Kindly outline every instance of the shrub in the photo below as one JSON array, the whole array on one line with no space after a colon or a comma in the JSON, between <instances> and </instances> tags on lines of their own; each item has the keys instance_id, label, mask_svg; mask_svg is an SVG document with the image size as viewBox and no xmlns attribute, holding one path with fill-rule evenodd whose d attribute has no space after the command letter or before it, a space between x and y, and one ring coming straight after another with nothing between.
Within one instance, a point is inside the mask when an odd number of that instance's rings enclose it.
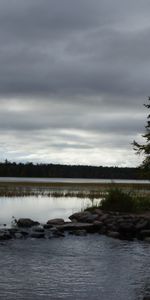
<instances>
[{"instance_id":1,"label":"shrub","mask_svg":"<svg viewBox=\"0 0 150 300\"><path fill-rule=\"evenodd\" d=\"M123 212L135 212L136 210L136 202L134 197L129 192L125 192L117 188L111 188L105 198L101 202L101 208L104 210L114 211Z\"/></svg>"}]
</instances>

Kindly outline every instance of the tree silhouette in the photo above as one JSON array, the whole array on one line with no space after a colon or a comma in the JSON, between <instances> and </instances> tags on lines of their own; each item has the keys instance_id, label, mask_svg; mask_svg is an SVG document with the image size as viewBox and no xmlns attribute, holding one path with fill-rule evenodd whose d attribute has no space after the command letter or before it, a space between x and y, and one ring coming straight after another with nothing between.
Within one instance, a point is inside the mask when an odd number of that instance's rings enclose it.
<instances>
[{"instance_id":1,"label":"tree silhouette","mask_svg":"<svg viewBox=\"0 0 150 300\"><path fill-rule=\"evenodd\" d=\"M132 144L133 144L133 148L136 152L138 154L144 154L144 159L142 164L141 167L145 169L150 175L150 114L148 114L147 119L147 123L145 127L145 134L141 135L146 139L145 144L140 144L134 140ZM144 104L145 107L149 109L150 109L150 103L146 104ZM150 97L149 96L148 101L150 101Z\"/></svg>"}]
</instances>

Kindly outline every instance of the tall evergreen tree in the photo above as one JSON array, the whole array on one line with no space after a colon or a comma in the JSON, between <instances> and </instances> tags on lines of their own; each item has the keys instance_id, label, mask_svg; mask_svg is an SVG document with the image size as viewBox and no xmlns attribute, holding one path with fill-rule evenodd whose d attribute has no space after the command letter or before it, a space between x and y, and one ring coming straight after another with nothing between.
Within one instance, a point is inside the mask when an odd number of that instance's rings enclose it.
<instances>
[{"instance_id":1,"label":"tall evergreen tree","mask_svg":"<svg viewBox=\"0 0 150 300\"><path fill-rule=\"evenodd\" d=\"M142 135L145 139L145 144L139 144L138 142L134 141L133 142L133 148L136 152L138 154L144 154L144 159L142 165L141 165L148 173L150 176L150 114L148 114L147 119L147 123L145 127L145 133ZM146 108L150 109L150 102L148 104L144 104L144 105ZM150 98L149 96L148 101L150 101Z\"/></svg>"}]
</instances>

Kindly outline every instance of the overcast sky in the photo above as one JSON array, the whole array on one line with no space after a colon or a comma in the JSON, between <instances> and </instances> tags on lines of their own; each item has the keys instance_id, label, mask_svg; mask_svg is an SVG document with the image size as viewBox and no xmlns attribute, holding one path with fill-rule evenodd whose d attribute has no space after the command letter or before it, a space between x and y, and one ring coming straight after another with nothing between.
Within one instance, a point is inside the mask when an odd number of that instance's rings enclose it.
<instances>
[{"instance_id":1,"label":"overcast sky","mask_svg":"<svg viewBox=\"0 0 150 300\"><path fill-rule=\"evenodd\" d=\"M150 93L150 0L143 0L60 0L0 0L0 160L22 161L76 164L119 166L136 166L140 163L140 159L134 152L131 144L134 138L140 142L146 121L147 111L143 105Z\"/></svg>"}]
</instances>

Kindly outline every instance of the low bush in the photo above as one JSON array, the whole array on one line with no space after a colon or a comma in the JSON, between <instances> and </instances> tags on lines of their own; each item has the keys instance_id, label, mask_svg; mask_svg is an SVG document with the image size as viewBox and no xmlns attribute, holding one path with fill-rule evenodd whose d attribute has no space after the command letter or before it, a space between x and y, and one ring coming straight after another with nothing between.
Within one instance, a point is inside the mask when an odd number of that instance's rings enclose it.
<instances>
[{"instance_id":1,"label":"low bush","mask_svg":"<svg viewBox=\"0 0 150 300\"><path fill-rule=\"evenodd\" d=\"M143 196L137 195L132 192L126 192L121 190L117 188L111 188L105 198L101 201L100 206L101 209L103 210L114 211L130 213L141 213L146 211L150 211L150 199L149 195L147 196Z\"/></svg>"}]
</instances>

